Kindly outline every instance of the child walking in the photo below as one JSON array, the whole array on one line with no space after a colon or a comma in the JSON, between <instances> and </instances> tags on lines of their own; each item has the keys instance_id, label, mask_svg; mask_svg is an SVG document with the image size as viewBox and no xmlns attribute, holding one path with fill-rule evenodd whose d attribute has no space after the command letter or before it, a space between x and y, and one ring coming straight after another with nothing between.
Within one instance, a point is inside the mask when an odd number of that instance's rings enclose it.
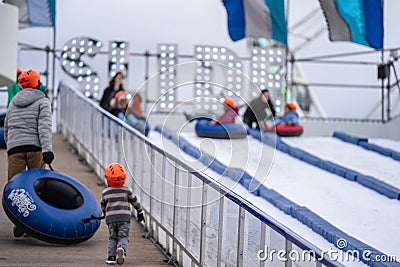
<instances>
[{"instance_id":1,"label":"child walking","mask_svg":"<svg viewBox=\"0 0 400 267\"><path fill-rule=\"evenodd\" d=\"M123 264L126 256L127 247L129 240L129 234L131 217L130 204L137 210L137 221L144 221L144 216L141 205L136 196L132 192L130 188L125 185L127 175L124 167L118 163L112 163L107 166L105 172L105 177L109 186L103 190L100 204L109 230L108 249L108 257L106 261L107 264Z\"/></svg>"}]
</instances>

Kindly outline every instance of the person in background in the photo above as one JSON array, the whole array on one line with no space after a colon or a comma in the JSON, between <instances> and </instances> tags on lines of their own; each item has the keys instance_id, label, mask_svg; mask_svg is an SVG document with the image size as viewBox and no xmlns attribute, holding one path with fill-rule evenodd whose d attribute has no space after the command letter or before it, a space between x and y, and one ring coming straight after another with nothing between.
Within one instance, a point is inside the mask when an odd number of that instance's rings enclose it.
<instances>
[{"instance_id":1,"label":"person in background","mask_svg":"<svg viewBox=\"0 0 400 267\"><path fill-rule=\"evenodd\" d=\"M110 109L110 102L117 92L121 91L125 91L123 84L123 82L124 76L122 72L117 72L109 82L109 86L104 90L103 95L100 101L100 105L103 109L108 110Z\"/></svg>"},{"instance_id":2,"label":"person in background","mask_svg":"<svg viewBox=\"0 0 400 267\"><path fill-rule=\"evenodd\" d=\"M142 99L140 95L139 94L135 94L132 99L130 108L128 108L125 114L125 117L121 117L119 118L123 120L125 119L128 123L130 125L145 135L146 119L144 116L144 113L141 107Z\"/></svg>"},{"instance_id":3,"label":"person in background","mask_svg":"<svg viewBox=\"0 0 400 267\"><path fill-rule=\"evenodd\" d=\"M125 168L120 163L113 163L106 166L105 175L108 185L102 192L100 204L109 230L108 249L108 257L105 262L108 264L123 264L125 260L129 238L131 217L130 204L137 210L137 221L141 222L145 220L141 205L136 196L132 192L130 188L125 185L127 176Z\"/></svg>"},{"instance_id":4,"label":"person in background","mask_svg":"<svg viewBox=\"0 0 400 267\"><path fill-rule=\"evenodd\" d=\"M211 123L215 125L218 123L222 124L235 123L235 120L238 114L239 109L235 105L234 101L233 100L229 98L225 98L223 102L224 106L224 114L218 118L212 121Z\"/></svg>"},{"instance_id":5,"label":"person in background","mask_svg":"<svg viewBox=\"0 0 400 267\"><path fill-rule=\"evenodd\" d=\"M254 123L256 129L264 128L266 127L264 122L268 119L268 115L266 109L270 110L272 117L276 116L275 108L270 98L269 90L265 89L266 90L262 90L260 96L254 99L249 103L247 108L243 116L243 120L250 128L254 128ZM264 130L266 129L261 129Z\"/></svg>"},{"instance_id":6,"label":"person in background","mask_svg":"<svg viewBox=\"0 0 400 267\"><path fill-rule=\"evenodd\" d=\"M17 70L16 82L14 84L10 85L7 87L8 97L7 107L8 107L11 101L11 100L21 89L18 83L18 78L22 72L22 71L19 67Z\"/></svg>"},{"instance_id":7,"label":"person in background","mask_svg":"<svg viewBox=\"0 0 400 267\"><path fill-rule=\"evenodd\" d=\"M17 81L13 84L7 87L8 97L7 107L8 107L12 99L21 89L21 88L18 83L18 78L22 71L19 67L17 70ZM39 88L39 90L43 92L46 98L47 97L48 99L48 92L46 87L40 83Z\"/></svg>"},{"instance_id":8,"label":"person in background","mask_svg":"<svg viewBox=\"0 0 400 267\"><path fill-rule=\"evenodd\" d=\"M297 112L296 113L297 108L295 104L291 102L287 102L285 106L285 112L283 116L279 118L274 121L276 125L279 124L291 125L295 125L299 124L299 116Z\"/></svg>"},{"instance_id":9,"label":"person in background","mask_svg":"<svg viewBox=\"0 0 400 267\"><path fill-rule=\"evenodd\" d=\"M130 114L134 115L137 119L141 120L145 120L144 113L141 106L142 102L142 98L139 94L135 94L132 99L131 110L130 108L128 112L127 110L127 115Z\"/></svg>"}]
</instances>

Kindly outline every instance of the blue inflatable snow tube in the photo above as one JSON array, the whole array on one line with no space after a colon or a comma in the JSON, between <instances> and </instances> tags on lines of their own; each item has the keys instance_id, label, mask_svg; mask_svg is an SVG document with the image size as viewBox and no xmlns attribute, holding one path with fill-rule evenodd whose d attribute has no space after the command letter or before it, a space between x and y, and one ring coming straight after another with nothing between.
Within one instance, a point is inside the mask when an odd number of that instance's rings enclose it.
<instances>
[{"instance_id":1,"label":"blue inflatable snow tube","mask_svg":"<svg viewBox=\"0 0 400 267\"><path fill-rule=\"evenodd\" d=\"M100 217L102 212L99 203L91 192L80 182L64 174L44 169L32 169L20 173L13 177L5 186L2 200L3 208L8 217L17 227L33 237L46 242L58 244L76 244L87 240L93 236L100 226L100 220L96 219L83 221L83 219L94 217Z\"/></svg>"},{"instance_id":2,"label":"blue inflatable snow tube","mask_svg":"<svg viewBox=\"0 0 400 267\"><path fill-rule=\"evenodd\" d=\"M247 137L247 132L246 128L242 125L233 123L227 124L215 124L217 125L212 124L210 120L201 119L196 122L195 128L196 136L203 137L221 139L238 139Z\"/></svg>"},{"instance_id":3,"label":"blue inflatable snow tube","mask_svg":"<svg viewBox=\"0 0 400 267\"><path fill-rule=\"evenodd\" d=\"M4 138L4 127L0 127L0 148L5 148L6 146Z\"/></svg>"},{"instance_id":4,"label":"blue inflatable snow tube","mask_svg":"<svg viewBox=\"0 0 400 267\"><path fill-rule=\"evenodd\" d=\"M0 148L5 148L6 146L4 138L4 122L6 114L7 113L0 113Z\"/></svg>"}]
</instances>

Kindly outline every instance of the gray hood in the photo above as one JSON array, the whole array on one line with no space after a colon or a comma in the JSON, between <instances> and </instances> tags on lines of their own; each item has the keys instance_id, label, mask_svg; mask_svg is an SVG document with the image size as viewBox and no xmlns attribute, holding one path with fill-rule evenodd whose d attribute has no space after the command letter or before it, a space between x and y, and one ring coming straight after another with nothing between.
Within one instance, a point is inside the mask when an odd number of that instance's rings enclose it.
<instances>
[{"instance_id":1,"label":"gray hood","mask_svg":"<svg viewBox=\"0 0 400 267\"><path fill-rule=\"evenodd\" d=\"M40 99L45 97L45 96L40 90L36 89L22 89L22 90L18 92L12 100L15 106L20 107L25 107L30 105L36 101Z\"/></svg>"}]
</instances>

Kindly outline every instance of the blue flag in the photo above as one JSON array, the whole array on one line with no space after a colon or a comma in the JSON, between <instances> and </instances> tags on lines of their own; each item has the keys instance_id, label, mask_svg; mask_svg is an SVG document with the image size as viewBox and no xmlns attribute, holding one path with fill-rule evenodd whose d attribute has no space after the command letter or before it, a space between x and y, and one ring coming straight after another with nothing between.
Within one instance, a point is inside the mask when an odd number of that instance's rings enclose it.
<instances>
[{"instance_id":1,"label":"blue flag","mask_svg":"<svg viewBox=\"0 0 400 267\"><path fill-rule=\"evenodd\" d=\"M331 41L348 41L356 43L378 49L383 49L383 43L384 30L383 23L383 9L381 0L319 0L320 3L328 24L329 37Z\"/></svg>"},{"instance_id":2,"label":"blue flag","mask_svg":"<svg viewBox=\"0 0 400 267\"><path fill-rule=\"evenodd\" d=\"M233 41L237 41L246 38L261 38L272 39L287 44L287 36L286 19L284 13L284 0L223 0L223 3L227 11L228 19L228 31L230 36Z\"/></svg>"},{"instance_id":3,"label":"blue flag","mask_svg":"<svg viewBox=\"0 0 400 267\"><path fill-rule=\"evenodd\" d=\"M55 9L56 5L55 0L5 0L5 3L17 6L19 9L19 28L34 27L55 27L55 13L56 13Z\"/></svg>"}]
</instances>

